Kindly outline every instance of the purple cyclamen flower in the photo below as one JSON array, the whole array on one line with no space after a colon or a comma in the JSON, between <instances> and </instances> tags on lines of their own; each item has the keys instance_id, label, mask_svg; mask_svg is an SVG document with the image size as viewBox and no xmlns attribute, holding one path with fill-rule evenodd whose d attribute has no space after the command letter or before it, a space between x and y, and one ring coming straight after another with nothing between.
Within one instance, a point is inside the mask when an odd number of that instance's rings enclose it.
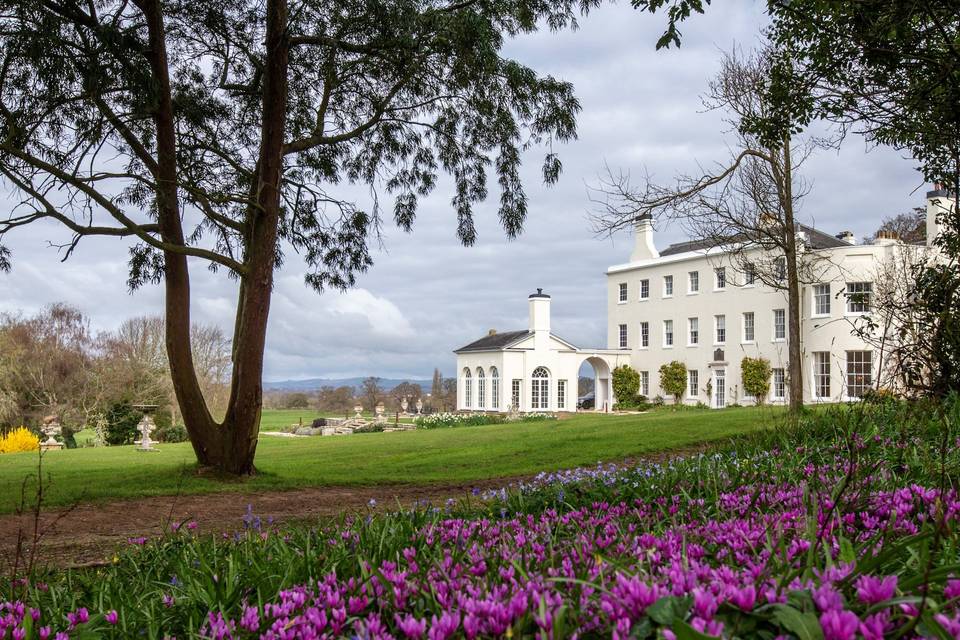
<instances>
[{"instance_id":1,"label":"purple cyclamen flower","mask_svg":"<svg viewBox=\"0 0 960 640\"><path fill-rule=\"evenodd\" d=\"M460 614L457 612L444 612L439 619L434 615L431 620L431 627L428 633L428 640L446 640L454 635L459 627L460 623Z\"/></svg>"},{"instance_id":2,"label":"purple cyclamen flower","mask_svg":"<svg viewBox=\"0 0 960 640\"><path fill-rule=\"evenodd\" d=\"M868 617L860 623L859 628L860 634L867 640L883 640L887 631L889 616L888 611L883 611Z\"/></svg>"},{"instance_id":3,"label":"purple cyclamen flower","mask_svg":"<svg viewBox=\"0 0 960 640\"><path fill-rule=\"evenodd\" d=\"M748 585L740 589L732 589L730 595L730 601L739 608L744 611L748 611L752 610L755 604L757 596L756 588L752 585Z\"/></svg>"},{"instance_id":4,"label":"purple cyclamen flower","mask_svg":"<svg viewBox=\"0 0 960 640\"><path fill-rule=\"evenodd\" d=\"M889 599L893 597L895 593L898 579L896 575L887 576L881 579L873 576L863 575L856 580L855 584L859 600L868 605L873 605Z\"/></svg>"},{"instance_id":5,"label":"purple cyclamen flower","mask_svg":"<svg viewBox=\"0 0 960 640\"><path fill-rule=\"evenodd\" d=\"M240 626L247 631L254 632L258 631L260 627L258 608L250 606L245 606L240 621Z\"/></svg>"},{"instance_id":6,"label":"purple cyclamen flower","mask_svg":"<svg viewBox=\"0 0 960 640\"><path fill-rule=\"evenodd\" d=\"M112 625L116 625L118 621L118 614L116 610L112 610L107 612L104 617L107 622Z\"/></svg>"},{"instance_id":7,"label":"purple cyclamen flower","mask_svg":"<svg viewBox=\"0 0 960 640\"><path fill-rule=\"evenodd\" d=\"M955 614L952 618L942 613L934 615L934 619L954 638L960 637L960 614Z\"/></svg>"},{"instance_id":8,"label":"purple cyclamen flower","mask_svg":"<svg viewBox=\"0 0 960 640\"><path fill-rule=\"evenodd\" d=\"M843 600L841 594L829 584L825 584L812 590L811 595L818 609L822 612L837 610L842 609L843 605Z\"/></svg>"},{"instance_id":9,"label":"purple cyclamen flower","mask_svg":"<svg viewBox=\"0 0 960 640\"><path fill-rule=\"evenodd\" d=\"M860 624L857 616L851 612L837 609L833 609L826 612L820 616L820 623L823 630L825 640L853 640Z\"/></svg>"},{"instance_id":10,"label":"purple cyclamen flower","mask_svg":"<svg viewBox=\"0 0 960 640\"><path fill-rule=\"evenodd\" d=\"M427 623L425 619L418 619L409 614L402 618L398 613L396 617L397 624L402 633L408 638L413 639L419 639L423 637L426 631Z\"/></svg>"},{"instance_id":11,"label":"purple cyclamen flower","mask_svg":"<svg viewBox=\"0 0 960 640\"><path fill-rule=\"evenodd\" d=\"M949 579L944 589L944 597L947 599L952 599L960 597L960 579Z\"/></svg>"}]
</instances>

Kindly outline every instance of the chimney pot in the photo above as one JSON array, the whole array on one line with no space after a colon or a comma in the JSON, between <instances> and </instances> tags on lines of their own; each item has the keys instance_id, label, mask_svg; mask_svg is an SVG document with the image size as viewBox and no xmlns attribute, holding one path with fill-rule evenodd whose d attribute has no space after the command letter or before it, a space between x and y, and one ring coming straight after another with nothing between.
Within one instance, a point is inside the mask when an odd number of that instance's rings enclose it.
<instances>
[{"instance_id":1,"label":"chimney pot","mask_svg":"<svg viewBox=\"0 0 960 640\"><path fill-rule=\"evenodd\" d=\"M488 336L491 336L496 335L497 331L496 329L491 328L488 332Z\"/></svg>"},{"instance_id":2,"label":"chimney pot","mask_svg":"<svg viewBox=\"0 0 960 640\"><path fill-rule=\"evenodd\" d=\"M856 244L855 236L852 231L846 230L837 234L835 237L839 240L848 244L852 245Z\"/></svg>"}]
</instances>

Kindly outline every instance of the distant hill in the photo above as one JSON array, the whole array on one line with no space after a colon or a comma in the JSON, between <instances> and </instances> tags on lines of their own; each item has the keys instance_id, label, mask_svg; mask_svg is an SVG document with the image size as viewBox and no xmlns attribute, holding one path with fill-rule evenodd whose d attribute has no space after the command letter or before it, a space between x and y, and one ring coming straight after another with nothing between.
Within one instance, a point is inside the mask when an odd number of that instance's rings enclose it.
<instances>
[{"instance_id":1,"label":"distant hill","mask_svg":"<svg viewBox=\"0 0 960 640\"><path fill-rule=\"evenodd\" d=\"M267 382L263 383L264 389L270 391L276 390L289 391L313 391L325 386L339 387L341 386L360 387L365 377L356 377L338 379L316 378L300 380L290 380ZM431 392L432 381L428 379L400 379L380 378L379 382L384 391L389 391L403 382L408 382L419 385L425 394Z\"/></svg>"}]
</instances>

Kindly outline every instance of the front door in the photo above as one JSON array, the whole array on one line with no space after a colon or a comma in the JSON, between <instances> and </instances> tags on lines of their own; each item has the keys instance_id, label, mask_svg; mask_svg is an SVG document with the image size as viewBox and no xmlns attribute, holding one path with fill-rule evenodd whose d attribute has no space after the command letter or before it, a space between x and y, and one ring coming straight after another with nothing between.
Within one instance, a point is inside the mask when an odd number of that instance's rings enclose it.
<instances>
[{"instance_id":1,"label":"front door","mask_svg":"<svg viewBox=\"0 0 960 640\"><path fill-rule=\"evenodd\" d=\"M713 404L714 408L722 408L726 406L725 368L719 368L714 370L713 399Z\"/></svg>"}]
</instances>

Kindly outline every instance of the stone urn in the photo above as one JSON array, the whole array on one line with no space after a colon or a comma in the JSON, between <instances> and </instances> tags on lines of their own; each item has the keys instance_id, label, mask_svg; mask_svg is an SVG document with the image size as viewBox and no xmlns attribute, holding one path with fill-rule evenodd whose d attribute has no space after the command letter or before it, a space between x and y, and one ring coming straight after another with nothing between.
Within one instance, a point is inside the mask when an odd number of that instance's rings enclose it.
<instances>
[{"instance_id":1,"label":"stone urn","mask_svg":"<svg viewBox=\"0 0 960 640\"><path fill-rule=\"evenodd\" d=\"M52 415L44 418L41 430L44 435L47 436L47 440L40 443L40 449L43 451L63 449L64 444L56 439L62 432L62 428L56 416Z\"/></svg>"},{"instance_id":2,"label":"stone urn","mask_svg":"<svg viewBox=\"0 0 960 640\"><path fill-rule=\"evenodd\" d=\"M409 405L408 400L406 396L404 396L401 401L401 413L406 414L408 410Z\"/></svg>"},{"instance_id":3,"label":"stone urn","mask_svg":"<svg viewBox=\"0 0 960 640\"><path fill-rule=\"evenodd\" d=\"M362 419L362 415L363 407L360 403L357 403L354 407L355 414L354 419Z\"/></svg>"},{"instance_id":4,"label":"stone urn","mask_svg":"<svg viewBox=\"0 0 960 640\"><path fill-rule=\"evenodd\" d=\"M423 409L423 402L421 398L418 398L415 405L417 414L421 414Z\"/></svg>"}]
</instances>

